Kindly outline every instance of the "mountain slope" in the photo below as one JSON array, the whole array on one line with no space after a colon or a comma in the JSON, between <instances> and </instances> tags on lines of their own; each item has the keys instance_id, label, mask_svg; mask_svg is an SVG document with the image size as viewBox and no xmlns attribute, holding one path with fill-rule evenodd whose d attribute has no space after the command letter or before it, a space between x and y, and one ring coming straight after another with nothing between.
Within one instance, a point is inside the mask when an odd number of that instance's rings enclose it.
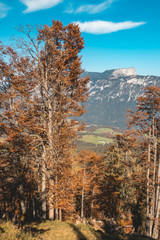
<instances>
[{"instance_id":1,"label":"mountain slope","mask_svg":"<svg viewBox=\"0 0 160 240\"><path fill-rule=\"evenodd\" d=\"M89 86L89 93L90 97L86 104L86 109L89 111L80 118L88 124L104 125L111 126L115 126L121 128L125 128L126 126L125 120L126 118L127 109L136 109L136 98L143 94L145 87L152 85L157 86L155 85L160 85L160 77L156 76L145 76L137 75L135 68L127 68L125 69L120 69L108 70L102 73L94 72L84 72L82 76L90 75L90 81Z\"/></svg>"}]
</instances>

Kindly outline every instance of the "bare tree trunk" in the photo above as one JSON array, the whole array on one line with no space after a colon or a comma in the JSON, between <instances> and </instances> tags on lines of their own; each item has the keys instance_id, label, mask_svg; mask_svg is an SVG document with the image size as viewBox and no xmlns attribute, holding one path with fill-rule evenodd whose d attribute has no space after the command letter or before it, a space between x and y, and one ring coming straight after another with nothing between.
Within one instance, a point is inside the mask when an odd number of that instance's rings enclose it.
<instances>
[{"instance_id":1,"label":"bare tree trunk","mask_svg":"<svg viewBox=\"0 0 160 240\"><path fill-rule=\"evenodd\" d=\"M59 211L59 220L63 221L62 220L62 210L60 206Z\"/></svg>"},{"instance_id":2,"label":"bare tree trunk","mask_svg":"<svg viewBox=\"0 0 160 240\"><path fill-rule=\"evenodd\" d=\"M23 217L24 215L25 217L26 211L26 206L24 198L24 193L23 184L21 184L20 187L20 192L21 198L20 203Z\"/></svg>"},{"instance_id":3,"label":"bare tree trunk","mask_svg":"<svg viewBox=\"0 0 160 240\"><path fill-rule=\"evenodd\" d=\"M33 219L37 218L36 217L35 203L35 198L33 196L32 200L32 204L33 212Z\"/></svg>"},{"instance_id":4,"label":"bare tree trunk","mask_svg":"<svg viewBox=\"0 0 160 240\"><path fill-rule=\"evenodd\" d=\"M55 216L54 215L54 209L52 195L52 190L49 195L49 218L50 220L54 220ZM51 179L49 180L50 184L50 188L52 189L54 185L54 180Z\"/></svg>"},{"instance_id":5,"label":"bare tree trunk","mask_svg":"<svg viewBox=\"0 0 160 240\"><path fill-rule=\"evenodd\" d=\"M157 206L155 220L153 228L153 231L152 238L157 239L158 239L159 235L159 221L160 207L160 192L157 200Z\"/></svg>"},{"instance_id":6,"label":"bare tree trunk","mask_svg":"<svg viewBox=\"0 0 160 240\"><path fill-rule=\"evenodd\" d=\"M152 238L157 239L158 239L159 235L159 221L160 207L160 193L157 200L158 207L157 205L157 210L154 224L153 229L153 231Z\"/></svg>"},{"instance_id":7,"label":"bare tree trunk","mask_svg":"<svg viewBox=\"0 0 160 240\"><path fill-rule=\"evenodd\" d=\"M147 210L146 214L147 218L146 223L146 234L147 236L151 236L151 232L150 217L150 205L149 201L150 195L150 188L149 190L150 186L150 169L151 153L151 146L150 142L151 134L151 127L150 129L149 136L148 151L148 156L147 171Z\"/></svg>"},{"instance_id":8,"label":"bare tree trunk","mask_svg":"<svg viewBox=\"0 0 160 240\"><path fill-rule=\"evenodd\" d=\"M46 172L45 159L46 161L45 156L46 158L45 150L44 150L42 158L42 219L44 219L45 221L46 217Z\"/></svg>"},{"instance_id":9,"label":"bare tree trunk","mask_svg":"<svg viewBox=\"0 0 160 240\"><path fill-rule=\"evenodd\" d=\"M55 200L56 198L55 202L56 200L55 214L55 219L58 220L59 220L58 206L58 202L57 191L58 177L56 175L55 179L55 183L56 187L55 192Z\"/></svg>"},{"instance_id":10,"label":"bare tree trunk","mask_svg":"<svg viewBox=\"0 0 160 240\"><path fill-rule=\"evenodd\" d=\"M160 157L159 159L158 164L157 183L158 181L157 186L156 192L155 207L154 222L152 236L153 238L158 239L159 233L159 222L160 206L160 193L159 189L160 181ZM156 159L157 161L157 138L155 141L155 151L154 156Z\"/></svg>"},{"instance_id":11,"label":"bare tree trunk","mask_svg":"<svg viewBox=\"0 0 160 240\"><path fill-rule=\"evenodd\" d=\"M54 208L52 204L50 204L49 209L49 220L54 220L55 216L54 215Z\"/></svg>"},{"instance_id":12,"label":"bare tree trunk","mask_svg":"<svg viewBox=\"0 0 160 240\"><path fill-rule=\"evenodd\" d=\"M82 188L82 193L81 206L81 218L85 217L84 216L84 188Z\"/></svg>"},{"instance_id":13,"label":"bare tree trunk","mask_svg":"<svg viewBox=\"0 0 160 240\"><path fill-rule=\"evenodd\" d=\"M3 217L6 221L6 202L4 198L3 203L3 208L4 206L3 211L3 216L2 219Z\"/></svg>"},{"instance_id":14,"label":"bare tree trunk","mask_svg":"<svg viewBox=\"0 0 160 240\"><path fill-rule=\"evenodd\" d=\"M13 217L12 220L14 224L16 221L15 208L15 197L13 195Z\"/></svg>"},{"instance_id":15,"label":"bare tree trunk","mask_svg":"<svg viewBox=\"0 0 160 240\"><path fill-rule=\"evenodd\" d=\"M151 211L150 216L151 214L150 225L150 236L152 236L153 227L155 214L157 213L155 213L155 209L156 193L156 174L157 170L156 172L157 164L157 147L155 135L155 131L154 116L153 118L152 133L152 138L154 142L154 156L153 171L153 179L152 188L152 192L151 207L150 206Z\"/></svg>"},{"instance_id":16,"label":"bare tree trunk","mask_svg":"<svg viewBox=\"0 0 160 240\"><path fill-rule=\"evenodd\" d=\"M58 209L56 206L55 211L55 219L58 220L59 220L59 216Z\"/></svg>"},{"instance_id":17,"label":"bare tree trunk","mask_svg":"<svg viewBox=\"0 0 160 240\"><path fill-rule=\"evenodd\" d=\"M92 195L91 208L91 219L93 219L93 213L94 199L94 186L93 188Z\"/></svg>"}]
</instances>

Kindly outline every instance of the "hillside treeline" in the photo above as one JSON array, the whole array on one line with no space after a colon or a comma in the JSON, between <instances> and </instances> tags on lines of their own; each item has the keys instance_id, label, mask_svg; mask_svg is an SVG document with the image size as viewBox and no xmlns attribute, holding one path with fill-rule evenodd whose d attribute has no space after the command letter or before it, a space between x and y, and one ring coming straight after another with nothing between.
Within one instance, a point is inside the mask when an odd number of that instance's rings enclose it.
<instances>
[{"instance_id":1,"label":"hillside treeline","mask_svg":"<svg viewBox=\"0 0 160 240\"><path fill-rule=\"evenodd\" d=\"M138 231L154 238L158 238L160 203L160 148L159 144L160 138L160 87L151 86L145 89L144 95L138 98L136 112L128 111L128 122L130 129L124 134L116 136L115 143L106 150L102 157L93 152L83 151L77 153L75 144L72 143L79 131L83 129L85 125L76 119L85 112L84 104L88 97L87 88L89 77L81 78L82 73L80 52L84 46L84 42L77 25L71 24L64 27L60 21L53 21L53 26L35 27L28 26L24 27L20 26L18 30L26 36L17 41L18 51L8 46L0 45L0 132L1 136L0 147L0 219L11 220L17 223L35 220L65 220L69 219L72 221L88 219L99 219L112 222L116 229L120 229L126 233Z\"/></svg>"}]
</instances>

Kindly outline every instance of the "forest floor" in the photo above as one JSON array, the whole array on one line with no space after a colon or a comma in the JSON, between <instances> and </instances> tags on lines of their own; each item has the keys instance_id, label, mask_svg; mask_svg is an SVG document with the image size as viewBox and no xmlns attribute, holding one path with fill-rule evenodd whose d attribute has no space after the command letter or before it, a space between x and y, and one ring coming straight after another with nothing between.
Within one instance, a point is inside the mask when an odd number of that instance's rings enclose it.
<instances>
[{"instance_id":1,"label":"forest floor","mask_svg":"<svg viewBox=\"0 0 160 240\"><path fill-rule=\"evenodd\" d=\"M1 222L0 225L0 239L3 240L151 240L151 238L149 238L142 236L138 235L134 235L126 237L120 237L103 233L101 230L95 230L91 225L77 224L77 225L70 222L66 222L56 221L53 222L47 221L41 223L37 223L27 224L23 226L23 229L18 229L18 227L14 225L10 222Z\"/></svg>"}]
</instances>

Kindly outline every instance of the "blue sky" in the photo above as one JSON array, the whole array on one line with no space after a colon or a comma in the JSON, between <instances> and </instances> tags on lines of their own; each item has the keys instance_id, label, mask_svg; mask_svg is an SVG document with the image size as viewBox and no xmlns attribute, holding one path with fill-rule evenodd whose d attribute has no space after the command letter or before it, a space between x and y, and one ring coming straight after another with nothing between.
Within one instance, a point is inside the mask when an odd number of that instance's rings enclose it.
<instances>
[{"instance_id":1,"label":"blue sky","mask_svg":"<svg viewBox=\"0 0 160 240\"><path fill-rule=\"evenodd\" d=\"M82 52L83 58L82 57L83 68L89 71L95 71L102 72L108 69L132 67L136 68L138 74L147 75L160 75L160 1L158 0L79 0L0 0L0 40L8 45L9 40L12 35L18 36L18 32L14 28L20 24L46 24L51 25L53 19L62 21L64 25L75 21L80 26L85 42L85 48Z\"/></svg>"}]
</instances>

